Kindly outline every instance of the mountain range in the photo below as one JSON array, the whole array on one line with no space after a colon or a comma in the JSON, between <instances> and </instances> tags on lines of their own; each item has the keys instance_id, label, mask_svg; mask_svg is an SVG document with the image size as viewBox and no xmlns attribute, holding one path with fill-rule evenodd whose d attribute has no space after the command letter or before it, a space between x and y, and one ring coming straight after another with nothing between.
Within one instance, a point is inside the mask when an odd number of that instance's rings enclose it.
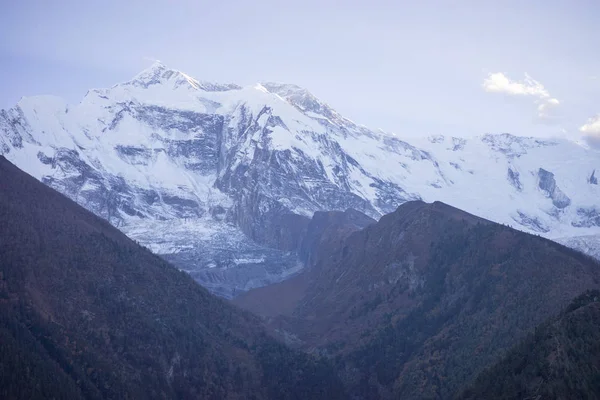
<instances>
[{"instance_id":1,"label":"mountain range","mask_svg":"<svg viewBox=\"0 0 600 400\"><path fill-rule=\"evenodd\" d=\"M359 399L450 399L484 372L547 320L553 318L582 292L600 288L600 263L591 257L547 239L489 221L440 202L408 201L375 223L348 212L316 213L311 223L312 241L307 245L309 257L307 268L297 275L282 282L251 290L233 299L234 303L264 317L272 333L290 346L325 356L331 360L349 392ZM500 389L487 396L485 387L478 387L479 398L522 398L519 391L508 397ZM600 350L599 335L592 335L588 343L591 360ZM550 374L548 380L560 386L575 374ZM581 364L565 355L557 364L561 368ZM590 334L597 320L591 320L586 327ZM574 342L579 334L575 332L569 335ZM482 378L485 383L493 382L493 378ZM530 372L526 379L535 380ZM593 379L593 372L585 379Z\"/></svg>"},{"instance_id":2,"label":"mountain range","mask_svg":"<svg viewBox=\"0 0 600 400\"><path fill-rule=\"evenodd\" d=\"M13 399L316 399L349 398L330 366L317 358L291 350L268 336L258 318L233 306L209 292L190 277L135 243L110 224L20 170L0 155L0 399Z\"/></svg>"},{"instance_id":3,"label":"mountain range","mask_svg":"<svg viewBox=\"0 0 600 400\"><path fill-rule=\"evenodd\" d=\"M297 254L307 267L292 278L244 293L233 301L268 318L261 319L206 291L189 276L131 240L115 227L22 171L0 155L0 398L106 399L187 398L226 399L395 399L500 398L505 399L594 397L598 384L597 362L600 354L600 336L597 332L600 264L597 260L552 241L500 225L439 202L408 201L377 221L355 210L316 212L307 227ZM270 296L269 302L249 301Z\"/></svg>"},{"instance_id":4,"label":"mountain range","mask_svg":"<svg viewBox=\"0 0 600 400\"><path fill-rule=\"evenodd\" d=\"M314 212L354 209L376 220L409 200L440 201L493 221L550 238L597 255L600 230L600 152L567 139L545 139L504 134L487 134L471 138L437 135L409 138L375 130L354 123L304 89L291 84L263 83L248 87L199 81L180 71L156 63L130 80L106 89L91 89L78 104L72 106L53 96L37 96L21 99L15 107L0 111L0 154L28 173L121 229L124 233L187 272L213 292L228 297L294 276L306 266L300 250Z\"/></svg>"}]
</instances>

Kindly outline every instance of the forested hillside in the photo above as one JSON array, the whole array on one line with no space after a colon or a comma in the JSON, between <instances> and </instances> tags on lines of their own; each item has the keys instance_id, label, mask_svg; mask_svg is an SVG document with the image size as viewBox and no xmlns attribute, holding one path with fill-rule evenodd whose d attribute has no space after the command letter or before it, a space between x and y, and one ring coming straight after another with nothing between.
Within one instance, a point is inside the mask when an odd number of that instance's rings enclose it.
<instances>
[{"instance_id":1,"label":"forested hillside","mask_svg":"<svg viewBox=\"0 0 600 400\"><path fill-rule=\"evenodd\" d=\"M329 366L313 357L290 350L266 336L257 318L230 305L211 294L182 272L133 242L111 225L21 171L0 156L0 397L4 399L41 398L87 399L194 398L216 399L307 398L345 398L343 390Z\"/></svg>"}]
</instances>

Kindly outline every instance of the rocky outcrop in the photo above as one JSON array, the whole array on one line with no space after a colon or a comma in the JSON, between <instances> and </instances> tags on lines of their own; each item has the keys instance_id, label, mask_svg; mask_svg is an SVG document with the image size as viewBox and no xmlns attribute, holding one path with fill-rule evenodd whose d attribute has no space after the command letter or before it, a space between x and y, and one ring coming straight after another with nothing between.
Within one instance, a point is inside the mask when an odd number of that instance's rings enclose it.
<instances>
[{"instance_id":1,"label":"rocky outcrop","mask_svg":"<svg viewBox=\"0 0 600 400\"><path fill-rule=\"evenodd\" d=\"M587 228L591 227L600 226L600 209L593 207L579 207L577 211L578 220L572 222L573 226L580 227L585 227Z\"/></svg>"},{"instance_id":2,"label":"rocky outcrop","mask_svg":"<svg viewBox=\"0 0 600 400\"><path fill-rule=\"evenodd\" d=\"M521 191L523 188L523 186L519 178L520 175L519 172L510 167L509 166L507 174L507 178L510 183L517 191Z\"/></svg>"},{"instance_id":3,"label":"rocky outcrop","mask_svg":"<svg viewBox=\"0 0 600 400\"><path fill-rule=\"evenodd\" d=\"M595 175L595 170L593 170L589 178L588 179L588 183L595 185L598 185L598 180L596 176Z\"/></svg>"},{"instance_id":4,"label":"rocky outcrop","mask_svg":"<svg viewBox=\"0 0 600 400\"><path fill-rule=\"evenodd\" d=\"M362 229L376 222L377 221L360 212L352 209L349 209L343 212L336 211L324 212L316 212L308 225L298 251L301 260L310 268L317 264L319 259L319 254L325 252L334 247L349 234Z\"/></svg>"},{"instance_id":5,"label":"rocky outcrop","mask_svg":"<svg viewBox=\"0 0 600 400\"><path fill-rule=\"evenodd\" d=\"M543 190L548 197L552 199L552 202L554 206L560 209L564 209L571 204L571 199L564 193L560 189L556 184L555 178L553 173L546 170L541 167L538 171L539 184L539 188Z\"/></svg>"}]
</instances>

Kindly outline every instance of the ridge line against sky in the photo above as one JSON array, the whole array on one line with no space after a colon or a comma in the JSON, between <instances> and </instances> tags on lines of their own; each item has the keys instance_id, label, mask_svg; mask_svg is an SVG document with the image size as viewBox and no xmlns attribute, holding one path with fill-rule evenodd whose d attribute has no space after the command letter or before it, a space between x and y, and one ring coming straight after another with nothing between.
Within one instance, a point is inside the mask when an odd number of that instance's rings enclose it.
<instances>
[{"instance_id":1,"label":"ridge line against sky","mask_svg":"<svg viewBox=\"0 0 600 400\"><path fill-rule=\"evenodd\" d=\"M369 127L407 136L433 134L466 136L505 132L518 135L584 137L588 143L600 148L600 26L600 2L590 0L568 1L443 2L430 0L416 3L399 1L348 2L307 0L299 4L284 4L275 0L217 2L172 0L84 2L69 0L52 2L25 0L6 4L0 17L0 63L3 67L0 76L0 108L11 108L21 96L50 94L62 97L69 103L78 103L89 88L106 87L128 80L156 59L199 80L236 83L245 86L264 80L299 84L351 120Z\"/></svg>"}]
</instances>

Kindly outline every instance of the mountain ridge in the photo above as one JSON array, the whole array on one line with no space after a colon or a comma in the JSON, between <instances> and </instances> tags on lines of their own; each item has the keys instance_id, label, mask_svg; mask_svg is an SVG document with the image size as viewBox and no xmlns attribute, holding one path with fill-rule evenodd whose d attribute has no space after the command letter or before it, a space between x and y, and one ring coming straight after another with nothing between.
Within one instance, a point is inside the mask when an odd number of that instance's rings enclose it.
<instances>
[{"instance_id":1,"label":"mountain ridge","mask_svg":"<svg viewBox=\"0 0 600 400\"><path fill-rule=\"evenodd\" d=\"M66 197L29 176L0 156L0 328L0 397L5 398L64 398L68 399L135 398L202 398L211 399L286 398L348 398L330 367L313 357L291 351L268 336L257 317L229 305L226 301L211 294L190 277L134 242L117 229Z\"/></svg>"},{"instance_id":2,"label":"mountain ridge","mask_svg":"<svg viewBox=\"0 0 600 400\"><path fill-rule=\"evenodd\" d=\"M316 211L354 209L376 219L409 200L442 201L489 219L553 238L583 237L600 233L600 186L593 184L593 171L600 168L598 153L566 140L519 137L507 134L482 136L468 139L441 135L407 139L366 128L347 119L306 90L295 85L271 83L244 87L203 82L158 63L130 80L106 89L91 89L78 105L68 105L54 97L24 98L12 109L0 111L0 153L30 174L78 202L156 252L163 255L211 289L227 297L294 275L303 265L295 254L303 229ZM218 241L226 234L236 252L225 250Z\"/></svg>"},{"instance_id":3,"label":"mountain ridge","mask_svg":"<svg viewBox=\"0 0 600 400\"><path fill-rule=\"evenodd\" d=\"M543 399L555 399L582 398L597 399L600 392L598 377L600 342L597 326L600 321L600 307L598 303L600 291L586 291L575 299L558 315L550 318L539 326L520 343L514 347L496 364L483 371L471 385L456 398L465 399L489 398L516 399L530 398Z\"/></svg>"},{"instance_id":4,"label":"mountain ridge","mask_svg":"<svg viewBox=\"0 0 600 400\"><path fill-rule=\"evenodd\" d=\"M328 241L318 245L312 265L299 275L283 282L252 290L234 299L234 303L266 317L265 321L273 333L292 346L329 357L351 392L359 399L377 398L390 399L451 398L548 318L557 314L583 291L600 288L600 262L589 256L545 238L529 234L481 218L441 202L410 201L400 205L396 211L361 229L351 231L329 230Z\"/></svg>"}]
</instances>

